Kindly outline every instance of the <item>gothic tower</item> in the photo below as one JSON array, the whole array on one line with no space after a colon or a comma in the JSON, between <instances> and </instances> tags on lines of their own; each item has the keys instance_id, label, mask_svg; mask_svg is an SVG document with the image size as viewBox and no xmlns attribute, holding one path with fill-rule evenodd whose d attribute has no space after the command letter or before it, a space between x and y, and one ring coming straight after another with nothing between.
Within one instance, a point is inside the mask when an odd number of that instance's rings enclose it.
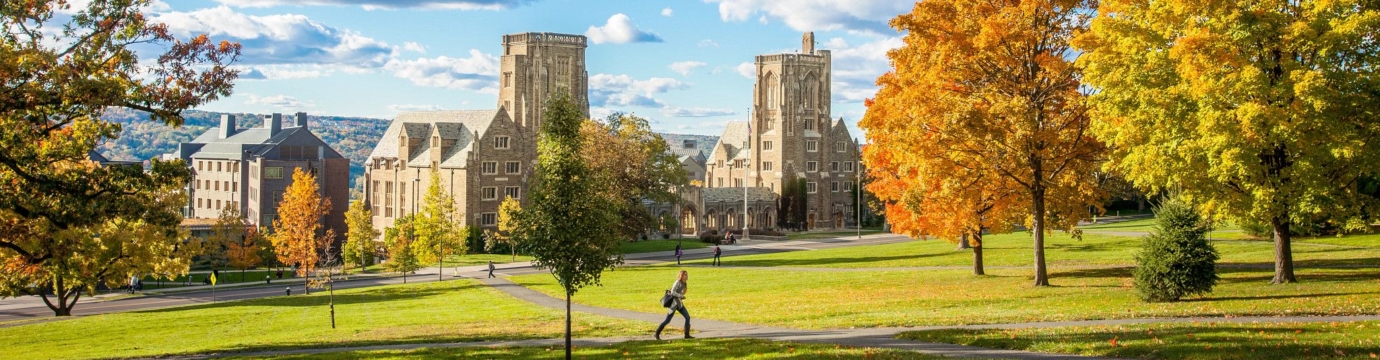
<instances>
[{"instance_id":1,"label":"gothic tower","mask_svg":"<svg viewBox=\"0 0 1380 360\"><path fill-rule=\"evenodd\" d=\"M546 100L556 91L567 91L588 118L588 76L585 64L586 37L579 35L528 32L503 36L503 55L501 61L499 100L498 106L509 112L510 116L526 134L536 134L540 129L540 120Z\"/></svg>"}]
</instances>

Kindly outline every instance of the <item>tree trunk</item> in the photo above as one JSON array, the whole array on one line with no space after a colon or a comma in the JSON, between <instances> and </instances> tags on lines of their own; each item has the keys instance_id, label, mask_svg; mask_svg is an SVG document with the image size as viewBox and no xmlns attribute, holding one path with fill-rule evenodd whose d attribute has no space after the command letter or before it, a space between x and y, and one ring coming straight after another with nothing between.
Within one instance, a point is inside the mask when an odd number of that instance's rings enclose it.
<instances>
[{"instance_id":1,"label":"tree trunk","mask_svg":"<svg viewBox=\"0 0 1380 360\"><path fill-rule=\"evenodd\" d=\"M1290 228L1291 224L1287 220L1277 216L1270 221L1274 232L1275 266L1275 275L1271 282L1273 284L1280 284L1297 282L1295 277L1290 243L1291 239Z\"/></svg>"},{"instance_id":2,"label":"tree trunk","mask_svg":"<svg viewBox=\"0 0 1380 360\"><path fill-rule=\"evenodd\" d=\"M572 359L572 349L571 326L571 294L568 289L566 292L566 311L565 334L565 356L567 360Z\"/></svg>"},{"instance_id":3,"label":"tree trunk","mask_svg":"<svg viewBox=\"0 0 1380 360\"><path fill-rule=\"evenodd\" d=\"M1048 275L1045 260L1044 246L1045 234L1045 190L1040 186L1036 184L1036 188L1032 191L1034 207L1033 232L1033 238L1035 270L1034 286L1049 286ZM1041 174L1037 171L1035 181L1039 181Z\"/></svg>"},{"instance_id":4,"label":"tree trunk","mask_svg":"<svg viewBox=\"0 0 1380 360\"><path fill-rule=\"evenodd\" d=\"M54 281L54 287L53 292L57 299L57 304L52 303L45 292L40 291L39 294L46 306L53 310L55 316L71 316L71 311L81 294L80 290L67 290L64 285L64 279L59 276Z\"/></svg>"},{"instance_id":5,"label":"tree trunk","mask_svg":"<svg viewBox=\"0 0 1380 360\"><path fill-rule=\"evenodd\" d=\"M982 251L982 235L980 230L976 235L975 233L973 243L971 247L974 255L974 275L985 275Z\"/></svg>"},{"instance_id":6,"label":"tree trunk","mask_svg":"<svg viewBox=\"0 0 1380 360\"><path fill-rule=\"evenodd\" d=\"M334 304L333 299L333 280L330 280L328 284L328 293L331 325L332 329L336 329L336 324Z\"/></svg>"},{"instance_id":7,"label":"tree trunk","mask_svg":"<svg viewBox=\"0 0 1380 360\"><path fill-rule=\"evenodd\" d=\"M968 241L968 235L964 233L960 238L957 245L956 250L963 250L970 249L971 247Z\"/></svg>"}]
</instances>

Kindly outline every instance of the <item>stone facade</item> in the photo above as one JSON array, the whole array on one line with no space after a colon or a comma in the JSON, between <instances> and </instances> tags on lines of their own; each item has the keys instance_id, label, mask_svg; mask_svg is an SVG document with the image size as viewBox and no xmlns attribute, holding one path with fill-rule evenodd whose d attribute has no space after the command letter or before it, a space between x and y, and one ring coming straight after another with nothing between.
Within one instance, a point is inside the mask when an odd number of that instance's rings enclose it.
<instances>
[{"instance_id":1,"label":"stone facade","mask_svg":"<svg viewBox=\"0 0 1380 360\"><path fill-rule=\"evenodd\" d=\"M323 197L331 201L331 209L323 218L325 228L334 230L338 241L344 239L346 232L344 214L349 202L349 161L309 131L307 113L297 113L290 126L284 126L282 114L273 114L266 118L260 128L238 128L234 115L222 115L221 125L208 131L192 141L180 144L176 157L186 160L193 172L193 182L188 187L188 204L184 211L187 218L216 219L226 206L235 206L253 226L268 227L277 215L277 206L286 190L292 183L292 173L299 168L314 173Z\"/></svg>"},{"instance_id":2,"label":"stone facade","mask_svg":"<svg viewBox=\"0 0 1380 360\"><path fill-rule=\"evenodd\" d=\"M859 148L841 119L832 119L830 113L831 53L827 50L815 50L813 33L805 33L801 53L791 54L761 55L756 57L756 82L754 88L753 110L749 121L729 123L706 162L705 186L709 188L738 188L740 193L743 186L762 188L779 196L784 183L792 178L805 180L807 184L807 213L805 221L808 228L840 228L854 225L852 208L855 201L852 188L857 184Z\"/></svg>"},{"instance_id":3,"label":"stone facade","mask_svg":"<svg viewBox=\"0 0 1380 360\"><path fill-rule=\"evenodd\" d=\"M420 211L433 171L438 174L444 190L453 195L464 214L467 225L484 228L496 227L498 205L509 196L524 202L530 176L535 166L537 135L545 102L558 91L567 92L588 116L588 77L585 67L585 50L588 42L584 36L548 33L521 33L504 36L497 110L437 111L400 114L391 124L365 164L365 197L372 209L374 226L381 232L400 217Z\"/></svg>"}]
</instances>

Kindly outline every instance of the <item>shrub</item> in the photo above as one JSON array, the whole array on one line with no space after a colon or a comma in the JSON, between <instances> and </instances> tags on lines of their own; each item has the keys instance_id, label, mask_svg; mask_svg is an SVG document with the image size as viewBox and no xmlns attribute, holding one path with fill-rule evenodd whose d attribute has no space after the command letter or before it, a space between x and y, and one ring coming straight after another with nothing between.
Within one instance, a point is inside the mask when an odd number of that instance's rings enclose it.
<instances>
[{"instance_id":1,"label":"shrub","mask_svg":"<svg viewBox=\"0 0 1380 360\"><path fill-rule=\"evenodd\" d=\"M717 244L725 238L721 235L718 235L717 231L709 231L705 232L701 232L698 237L701 241L706 243Z\"/></svg>"},{"instance_id":2,"label":"shrub","mask_svg":"<svg viewBox=\"0 0 1380 360\"><path fill-rule=\"evenodd\" d=\"M1191 206L1179 201L1166 201L1156 211L1157 219L1153 233L1143 238L1142 251L1135 256L1138 266L1133 272L1135 286L1144 301L1151 302L1177 301L1183 297L1209 293L1219 278L1215 270L1215 262L1220 258L1214 247L1205 240L1206 229L1202 218Z\"/></svg>"},{"instance_id":3,"label":"shrub","mask_svg":"<svg viewBox=\"0 0 1380 360\"><path fill-rule=\"evenodd\" d=\"M774 236L787 236L783 233L772 229L749 229L749 235ZM743 232L740 230L731 230L727 232L737 236L741 237Z\"/></svg>"},{"instance_id":4,"label":"shrub","mask_svg":"<svg viewBox=\"0 0 1380 360\"><path fill-rule=\"evenodd\" d=\"M663 240L666 240L670 238L670 233L664 233L664 231L661 235Z\"/></svg>"}]
</instances>

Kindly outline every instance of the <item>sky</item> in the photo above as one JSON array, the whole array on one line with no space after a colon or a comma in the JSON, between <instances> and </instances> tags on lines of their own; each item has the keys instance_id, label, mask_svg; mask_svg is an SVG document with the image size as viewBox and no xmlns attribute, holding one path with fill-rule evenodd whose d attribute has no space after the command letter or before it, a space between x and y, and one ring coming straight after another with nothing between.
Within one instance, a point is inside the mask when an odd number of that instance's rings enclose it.
<instances>
[{"instance_id":1,"label":"sky","mask_svg":"<svg viewBox=\"0 0 1380 360\"><path fill-rule=\"evenodd\" d=\"M244 47L236 67L242 71L233 95L199 108L210 111L262 113L303 111L319 115L391 118L402 111L495 109L502 35L525 32L549 32L586 35L591 41L586 53L593 116L600 117L619 110L649 119L655 131L719 136L726 122L747 120L753 85L752 63L755 55L799 52L803 31L814 31L819 48L833 51L833 118L842 117L856 137L863 137L856 125L864 112L863 100L875 95L875 79L889 69L885 51L900 45L900 34L886 25L890 18L909 11L913 3L891 0L353 0L165 0L150 9L152 19L165 24L180 38L206 33L214 39L240 42Z\"/></svg>"}]
</instances>

